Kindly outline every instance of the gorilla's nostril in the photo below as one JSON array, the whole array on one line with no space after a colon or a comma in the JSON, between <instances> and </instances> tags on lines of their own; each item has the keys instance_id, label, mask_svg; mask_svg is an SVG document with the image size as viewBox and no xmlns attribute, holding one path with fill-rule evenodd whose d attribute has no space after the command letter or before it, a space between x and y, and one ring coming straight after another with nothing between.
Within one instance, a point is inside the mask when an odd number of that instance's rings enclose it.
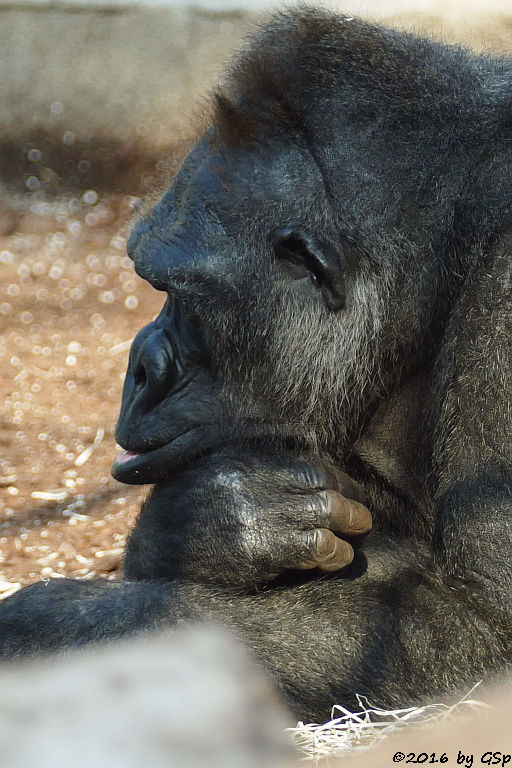
<instances>
[{"instance_id":1,"label":"gorilla's nostril","mask_svg":"<svg viewBox=\"0 0 512 768\"><path fill-rule=\"evenodd\" d=\"M159 316L139 332L133 341L123 395L122 411L118 431L122 438L123 445L129 444L133 446L132 433L140 430L141 417L151 412L157 413L175 394L187 385L200 368L207 368L202 331L191 322L187 316L182 316L178 302L174 301L171 308L168 300ZM129 426L125 426L122 422L127 422ZM141 449L138 444L136 450Z\"/></svg>"},{"instance_id":2,"label":"gorilla's nostril","mask_svg":"<svg viewBox=\"0 0 512 768\"><path fill-rule=\"evenodd\" d=\"M142 365L138 365L134 372L134 381L136 386L141 388L145 386L147 382L147 375L145 367Z\"/></svg>"}]
</instances>

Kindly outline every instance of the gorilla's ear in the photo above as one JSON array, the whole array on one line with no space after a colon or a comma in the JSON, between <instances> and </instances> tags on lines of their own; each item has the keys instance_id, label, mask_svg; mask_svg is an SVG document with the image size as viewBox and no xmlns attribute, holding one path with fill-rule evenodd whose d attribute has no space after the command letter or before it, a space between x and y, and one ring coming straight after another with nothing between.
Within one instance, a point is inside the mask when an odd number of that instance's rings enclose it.
<instances>
[{"instance_id":1,"label":"gorilla's ear","mask_svg":"<svg viewBox=\"0 0 512 768\"><path fill-rule=\"evenodd\" d=\"M299 279L309 276L313 284L321 291L328 307L334 311L342 309L345 305L344 256L325 241L321 242L319 238L298 227L289 226L278 229L274 234L272 240L273 249L279 262L288 274L295 279Z\"/></svg>"}]
</instances>

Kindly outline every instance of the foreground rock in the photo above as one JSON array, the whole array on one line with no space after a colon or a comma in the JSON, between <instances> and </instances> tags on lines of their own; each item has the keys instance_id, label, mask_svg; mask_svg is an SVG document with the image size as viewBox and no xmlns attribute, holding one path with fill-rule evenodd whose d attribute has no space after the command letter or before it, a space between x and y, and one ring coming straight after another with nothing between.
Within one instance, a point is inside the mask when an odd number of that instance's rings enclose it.
<instances>
[{"instance_id":1,"label":"foreground rock","mask_svg":"<svg viewBox=\"0 0 512 768\"><path fill-rule=\"evenodd\" d=\"M140 637L132 641L32 662L3 665L0 669L0 743L2 747L2 765L12 768L51 768L55 766L127 768L204 768L262 768L280 766L292 752L283 729L290 724L271 687L234 641L218 630L201 626L179 632Z\"/></svg>"}]
</instances>

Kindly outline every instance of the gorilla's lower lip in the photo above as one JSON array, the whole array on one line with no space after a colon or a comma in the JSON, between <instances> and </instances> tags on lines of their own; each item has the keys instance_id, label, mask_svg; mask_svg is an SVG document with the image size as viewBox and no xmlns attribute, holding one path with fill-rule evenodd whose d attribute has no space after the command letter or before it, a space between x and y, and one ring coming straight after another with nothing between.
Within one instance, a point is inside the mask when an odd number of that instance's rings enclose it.
<instances>
[{"instance_id":1,"label":"gorilla's lower lip","mask_svg":"<svg viewBox=\"0 0 512 768\"><path fill-rule=\"evenodd\" d=\"M122 453L117 456L114 463L119 465L124 464L141 455L140 453L131 452L127 451L123 451Z\"/></svg>"},{"instance_id":2,"label":"gorilla's lower lip","mask_svg":"<svg viewBox=\"0 0 512 768\"><path fill-rule=\"evenodd\" d=\"M140 453L124 451L115 458L110 474L117 480L127 484L152 484L166 481L175 473L196 458L233 442L233 432L231 426L214 423L189 429L158 448ZM296 436L288 425L275 425L271 428L266 424L260 422L255 424L248 424L244 432L244 439L262 438L270 435L283 437Z\"/></svg>"},{"instance_id":3,"label":"gorilla's lower lip","mask_svg":"<svg viewBox=\"0 0 512 768\"><path fill-rule=\"evenodd\" d=\"M151 484L164 481L198 455L214 450L227 442L229 433L227 429L223 429L217 424L191 428L175 437L167 443L155 449L139 453L127 451L122 452L114 461L111 470L113 477L121 482L129 484Z\"/></svg>"}]
</instances>

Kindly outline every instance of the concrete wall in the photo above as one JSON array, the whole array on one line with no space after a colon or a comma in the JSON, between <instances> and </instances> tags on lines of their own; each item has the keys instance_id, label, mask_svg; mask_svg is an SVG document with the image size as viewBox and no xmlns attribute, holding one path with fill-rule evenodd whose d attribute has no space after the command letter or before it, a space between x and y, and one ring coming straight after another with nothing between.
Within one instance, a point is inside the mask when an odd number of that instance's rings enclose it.
<instances>
[{"instance_id":1,"label":"concrete wall","mask_svg":"<svg viewBox=\"0 0 512 768\"><path fill-rule=\"evenodd\" d=\"M19 138L21 134L40 129L62 134L69 130L78 137L85 132L107 135L122 141L134 138L147 139L155 146L167 145L174 132L180 138L181 129L198 97L209 89L230 50L238 43L252 22L253 14L239 11L213 12L198 8L169 8L104 5L87 6L70 3L66 5L14 5L0 9L0 47L2 62L0 81L0 129L4 138Z\"/></svg>"},{"instance_id":2,"label":"concrete wall","mask_svg":"<svg viewBox=\"0 0 512 768\"><path fill-rule=\"evenodd\" d=\"M155 185L154 168L185 137L193 133L194 114L201 111L201 101L211 88L228 56L271 5L270 0L203 0L197 7L173 3L137 5L133 0L71 0L61 3L38 0L28 3L12 1L0 7L0 178L15 178L24 183L34 173L47 188L58 187L64 177L73 186L103 186L114 177L129 192ZM509 0L454 0L442 3L437 0L330 0L330 5L354 13L401 22L407 26L479 44L487 40L501 49L509 47L512 13Z\"/></svg>"},{"instance_id":3,"label":"concrete wall","mask_svg":"<svg viewBox=\"0 0 512 768\"><path fill-rule=\"evenodd\" d=\"M201 111L201 98L210 89L231 49L238 44L253 21L253 14L239 11L213 12L198 8L137 7L129 4L55 5L42 4L16 5L0 7L0 179L10 179L19 190L33 178L38 178L41 186L49 191L68 186L101 188L138 193L154 186L159 159L165 158L184 137L193 133L194 111Z\"/></svg>"}]
</instances>

